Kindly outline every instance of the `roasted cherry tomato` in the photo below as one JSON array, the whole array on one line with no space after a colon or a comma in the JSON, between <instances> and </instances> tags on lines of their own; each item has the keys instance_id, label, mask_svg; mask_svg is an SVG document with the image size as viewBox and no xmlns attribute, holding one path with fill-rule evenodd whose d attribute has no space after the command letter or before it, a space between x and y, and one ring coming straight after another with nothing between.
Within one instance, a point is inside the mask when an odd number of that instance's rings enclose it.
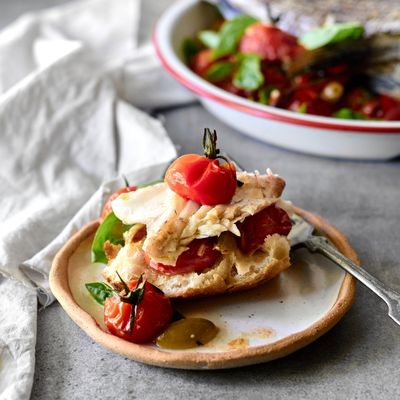
<instances>
[{"instance_id":1,"label":"roasted cherry tomato","mask_svg":"<svg viewBox=\"0 0 400 400\"><path fill-rule=\"evenodd\" d=\"M242 251L247 254L252 254L263 244L266 237L275 233L282 235L288 235L292 227L292 223L287 213L282 209L274 205L268 207L253 215L246 218L242 223L238 223L237 225L241 235L239 239L239 246Z\"/></svg>"},{"instance_id":2,"label":"roasted cherry tomato","mask_svg":"<svg viewBox=\"0 0 400 400\"><path fill-rule=\"evenodd\" d=\"M397 100L391 97L384 95L380 95L379 98L384 120L400 120L400 101Z\"/></svg>"},{"instance_id":3,"label":"roasted cherry tomato","mask_svg":"<svg viewBox=\"0 0 400 400\"><path fill-rule=\"evenodd\" d=\"M372 96L370 92L364 88L360 87L355 87L348 91L346 95L345 96L344 102L344 106L349 108L353 110L354 111L360 111L363 106L372 98Z\"/></svg>"},{"instance_id":4,"label":"roasted cherry tomato","mask_svg":"<svg viewBox=\"0 0 400 400\"><path fill-rule=\"evenodd\" d=\"M273 63L264 61L262 65L262 72L264 76L264 80L265 85L280 87L285 87L289 85L289 82L285 73L279 63Z\"/></svg>"},{"instance_id":5,"label":"roasted cherry tomato","mask_svg":"<svg viewBox=\"0 0 400 400\"><path fill-rule=\"evenodd\" d=\"M397 120L396 121L400 120L400 102L398 105L393 107L389 109L384 113L383 118L384 120L393 121Z\"/></svg>"},{"instance_id":6,"label":"roasted cherry tomato","mask_svg":"<svg viewBox=\"0 0 400 400\"><path fill-rule=\"evenodd\" d=\"M104 309L104 322L110 332L115 335L129 341L136 343L148 343L154 340L172 320L173 310L170 300L158 289L146 281L144 285L142 298L137 304L133 304L126 302L115 296L109 297L105 300ZM136 287L137 281L133 279L128 285L129 289L132 290ZM133 321L131 321L132 313L132 307L136 307Z\"/></svg>"},{"instance_id":7,"label":"roasted cherry tomato","mask_svg":"<svg viewBox=\"0 0 400 400\"><path fill-rule=\"evenodd\" d=\"M157 263L153 261L146 255L145 256L147 262L150 268L155 270L160 273L168 275L189 273L192 272L201 272L205 269L214 265L220 255L220 252L213 248L216 242L216 238L207 238L203 239L198 239L194 240L188 245L188 249L179 256L175 266L166 265L161 263Z\"/></svg>"},{"instance_id":8,"label":"roasted cherry tomato","mask_svg":"<svg viewBox=\"0 0 400 400\"><path fill-rule=\"evenodd\" d=\"M304 50L302 46L298 44L296 37L273 26L260 22L252 25L247 28L239 43L239 51L243 53L251 53L259 55L263 60L278 61L282 61L293 57Z\"/></svg>"},{"instance_id":9,"label":"roasted cherry tomato","mask_svg":"<svg viewBox=\"0 0 400 400\"><path fill-rule=\"evenodd\" d=\"M383 113L380 106L379 98L377 97L373 97L362 106L360 110L361 113L370 118L381 118L383 117Z\"/></svg>"},{"instance_id":10,"label":"roasted cherry tomato","mask_svg":"<svg viewBox=\"0 0 400 400\"><path fill-rule=\"evenodd\" d=\"M400 116L400 102L395 99L385 95L377 95L369 99L361 108L360 112L370 118L376 119L393 120L399 120Z\"/></svg>"},{"instance_id":11,"label":"roasted cherry tomato","mask_svg":"<svg viewBox=\"0 0 400 400\"><path fill-rule=\"evenodd\" d=\"M190 199L200 204L205 205L225 204L230 202L236 189L236 180L235 169L232 164L220 164L219 160L215 159L213 160L206 157L195 154L188 154L178 158L170 167L167 172L165 179L170 188L175 192L186 199Z\"/></svg>"},{"instance_id":12,"label":"roasted cherry tomato","mask_svg":"<svg viewBox=\"0 0 400 400\"><path fill-rule=\"evenodd\" d=\"M101 214L101 218L104 219L112 210L111 204L120 194L134 191L137 189L136 186L128 186L119 189L112 194L110 196L104 206Z\"/></svg>"},{"instance_id":13,"label":"roasted cherry tomato","mask_svg":"<svg viewBox=\"0 0 400 400\"><path fill-rule=\"evenodd\" d=\"M213 53L212 49L204 49L206 50L202 50L198 53L192 58L190 63L193 70L197 74L202 76L212 64L213 63L213 59L212 54Z\"/></svg>"},{"instance_id":14,"label":"roasted cherry tomato","mask_svg":"<svg viewBox=\"0 0 400 400\"><path fill-rule=\"evenodd\" d=\"M334 105L328 102L321 99L319 94L314 88L308 87L310 88L304 88L294 91L288 103L287 108L290 110L298 112L303 112L309 114L313 114L317 115L328 116L332 114L334 110Z\"/></svg>"},{"instance_id":15,"label":"roasted cherry tomato","mask_svg":"<svg viewBox=\"0 0 400 400\"><path fill-rule=\"evenodd\" d=\"M379 98L380 103L382 110L384 113L391 109L400 105L400 101L397 100L389 96L385 95L380 95Z\"/></svg>"},{"instance_id":16,"label":"roasted cherry tomato","mask_svg":"<svg viewBox=\"0 0 400 400\"><path fill-rule=\"evenodd\" d=\"M212 134L209 129L206 129L203 140L204 152L204 156L196 154L187 154L180 157L173 162L166 172L165 181L172 190L183 198L192 200L203 205L208 205L225 204L230 202L235 192L237 184L235 166L228 162L221 164L219 160L219 151L216 147L216 135L215 130Z\"/></svg>"}]
</instances>

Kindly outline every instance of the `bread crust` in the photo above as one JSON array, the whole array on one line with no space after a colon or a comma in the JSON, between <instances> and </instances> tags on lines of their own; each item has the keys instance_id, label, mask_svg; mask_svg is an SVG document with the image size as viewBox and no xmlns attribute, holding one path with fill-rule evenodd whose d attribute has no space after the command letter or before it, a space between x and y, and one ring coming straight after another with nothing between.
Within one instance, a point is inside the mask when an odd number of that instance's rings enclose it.
<instances>
[{"instance_id":1,"label":"bread crust","mask_svg":"<svg viewBox=\"0 0 400 400\"><path fill-rule=\"evenodd\" d=\"M207 269L201 273L192 272L183 274L165 275L144 267L143 273L147 281L159 288L170 298L182 298L203 297L226 293L230 293L250 289L262 284L275 277L282 271L290 266L290 244L285 236L275 234L267 237L261 250L250 256L242 254L238 248L231 234L221 235L218 245L222 253L220 258L212 268ZM127 281L137 278L140 273L130 264L130 260L137 259L141 246L137 243L127 245L103 272L104 279L118 289L121 285L120 280L116 273L116 270L122 278Z\"/></svg>"}]
</instances>

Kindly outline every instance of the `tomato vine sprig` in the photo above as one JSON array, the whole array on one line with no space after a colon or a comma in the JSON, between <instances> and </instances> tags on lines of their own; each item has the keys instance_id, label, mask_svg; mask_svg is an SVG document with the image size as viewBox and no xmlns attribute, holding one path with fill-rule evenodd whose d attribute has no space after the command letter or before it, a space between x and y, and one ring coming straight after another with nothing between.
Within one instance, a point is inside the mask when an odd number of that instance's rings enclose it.
<instances>
[{"instance_id":1,"label":"tomato vine sprig","mask_svg":"<svg viewBox=\"0 0 400 400\"><path fill-rule=\"evenodd\" d=\"M130 330L132 331L134 324L136 312L136 307L141 301L143 297L144 291L144 286L146 282L141 274L133 290L131 290L127 284L122 278L117 270L116 273L123 287L123 291L118 291L114 288L107 284L103 282L98 282L88 283L85 285L87 289L91 295L99 304L104 305L105 301L108 297L116 296L120 301L132 305L130 319Z\"/></svg>"},{"instance_id":2,"label":"tomato vine sprig","mask_svg":"<svg viewBox=\"0 0 400 400\"><path fill-rule=\"evenodd\" d=\"M212 133L209 128L205 128L203 136L203 143L202 141L204 155L208 158L212 160L216 159L220 159L226 162L229 167L231 168L232 172L236 177L236 169L231 161L226 157L221 154L220 149L217 148L217 134L215 128Z\"/></svg>"},{"instance_id":3,"label":"tomato vine sprig","mask_svg":"<svg viewBox=\"0 0 400 400\"><path fill-rule=\"evenodd\" d=\"M88 290L90 294L99 304L104 305L105 299L112 296L116 296L122 301L134 305L138 304L141 300L143 296L143 290L145 282L141 274L134 289L132 291L127 284L122 278L117 270L116 273L123 287L123 291L119 291L114 288L106 283L102 282L94 282L85 284L86 289Z\"/></svg>"},{"instance_id":4,"label":"tomato vine sprig","mask_svg":"<svg viewBox=\"0 0 400 400\"><path fill-rule=\"evenodd\" d=\"M228 163L229 165L229 160L225 157L220 154L220 149L217 148L217 134L215 130L214 129L212 133L209 128L205 128L204 131L202 143L203 147L203 151L205 156L210 159L222 159Z\"/></svg>"},{"instance_id":5,"label":"tomato vine sprig","mask_svg":"<svg viewBox=\"0 0 400 400\"><path fill-rule=\"evenodd\" d=\"M135 287L132 291L128 286L122 278L117 270L116 273L122 284L124 288L124 294L119 293L119 298L121 301L132 305L131 309L131 313L129 321L129 328L132 333L135 320L136 312L136 306L139 304L143 297L145 281L143 279L143 275L140 275Z\"/></svg>"},{"instance_id":6,"label":"tomato vine sprig","mask_svg":"<svg viewBox=\"0 0 400 400\"><path fill-rule=\"evenodd\" d=\"M86 283L86 287L94 299L100 304L104 306L104 321L110 333L129 341L136 343L148 343L154 340L173 319L173 309L170 300L157 288L148 282L141 276L139 278L126 283L117 272L123 288L119 292L108 284L101 282Z\"/></svg>"}]
</instances>

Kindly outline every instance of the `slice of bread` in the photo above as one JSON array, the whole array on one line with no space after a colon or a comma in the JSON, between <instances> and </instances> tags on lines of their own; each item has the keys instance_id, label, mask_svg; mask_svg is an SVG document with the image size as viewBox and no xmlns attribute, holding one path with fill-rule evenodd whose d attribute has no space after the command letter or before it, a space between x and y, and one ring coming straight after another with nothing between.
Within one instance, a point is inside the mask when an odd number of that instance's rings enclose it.
<instances>
[{"instance_id":1,"label":"slice of bread","mask_svg":"<svg viewBox=\"0 0 400 400\"><path fill-rule=\"evenodd\" d=\"M117 256L103 271L104 278L115 287L121 288L121 283L116 273L116 270L124 280L128 281L136 278L143 273L145 278L151 283L163 291L168 297L175 298L201 297L249 289L259 285L271 279L291 265L289 256L290 246L286 237L276 234L267 237L261 249L250 256L241 253L237 247L232 234L224 232L219 239L217 246L221 253L221 257L214 266L205 270L201 274L196 272L172 275L161 274L148 268L144 260L141 248L141 243L129 243L120 250Z\"/></svg>"}]
</instances>

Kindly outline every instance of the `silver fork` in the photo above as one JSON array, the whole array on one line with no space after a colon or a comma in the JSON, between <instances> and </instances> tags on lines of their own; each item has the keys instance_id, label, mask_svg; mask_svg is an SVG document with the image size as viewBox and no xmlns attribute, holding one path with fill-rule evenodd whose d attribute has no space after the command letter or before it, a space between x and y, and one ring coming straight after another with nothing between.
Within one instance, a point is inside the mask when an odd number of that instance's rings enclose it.
<instances>
[{"instance_id":1,"label":"silver fork","mask_svg":"<svg viewBox=\"0 0 400 400\"><path fill-rule=\"evenodd\" d=\"M291 231L288 236L292 250L303 247L314 253L318 253L323 255L332 261L337 265L353 276L386 302L389 310L388 315L400 326L400 294L373 276L364 269L353 262L333 247L325 237L313 235L314 227L300 216L294 213L291 218L294 224ZM224 152L225 157L234 163L238 171L243 171L243 168L231 157Z\"/></svg>"},{"instance_id":2,"label":"silver fork","mask_svg":"<svg viewBox=\"0 0 400 400\"><path fill-rule=\"evenodd\" d=\"M389 311L388 315L400 326L400 294L392 289L346 257L333 247L325 237L313 235L314 227L297 214L295 214L291 217L294 224L288 238L290 241L292 249L295 250L300 247L304 247L314 253L322 254L357 279L381 298L385 301L388 306Z\"/></svg>"}]
</instances>

